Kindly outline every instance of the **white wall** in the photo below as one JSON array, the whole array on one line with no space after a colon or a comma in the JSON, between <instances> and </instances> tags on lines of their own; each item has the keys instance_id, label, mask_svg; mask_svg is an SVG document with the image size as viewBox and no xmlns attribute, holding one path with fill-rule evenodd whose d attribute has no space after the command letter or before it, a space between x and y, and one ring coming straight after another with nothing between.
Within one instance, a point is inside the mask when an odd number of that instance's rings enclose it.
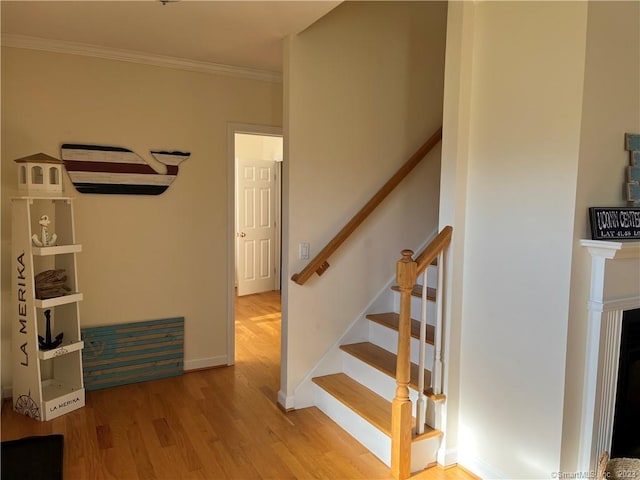
<instances>
[{"instance_id":1,"label":"white wall","mask_svg":"<svg viewBox=\"0 0 640 480\"><path fill-rule=\"evenodd\" d=\"M273 125L281 124L282 84L273 83L76 56L10 48L2 48L2 300L10 293L9 259L11 231L9 198L17 193L16 158L39 152L59 157L62 142L88 143L124 146L148 158L150 148L189 150L192 156L180 166L179 176L165 193L159 196L112 196L79 194L67 183L66 194L75 197L77 238L84 248L78 259L78 279L85 298L80 306L82 326L138 321L175 316L185 316L185 359L187 369L227 362L227 224L227 122ZM11 302L2 301L2 386L10 386L11 376L8 366Z\"/></svg>"},{"instance_id":2,"label":"white wall","mask_svg":"<svg viewBox=\"0 0 640 480\"><path fill-rule=\"evenodd\" d=\"M458 428L460 393L460 356L464 291L463 287L464 253L469 153L469 142L472 75L472 65L474 38L475 2L449 2L448 7L443 123L442 157L439 214L440 228L449 225L454 227L452 239L445 258L445 283L443 313L443 331L444 391L447 395L443 451L445 456L438 459L439 464L447 465L457 462Z\"/></svg>"},{"instance_id":3,"label":"white wall","mask_svg":"<svg viewBox=\"0 0 640 480\"><path fill-rule=\"evenodd\" d=\"M271 136L255 134L251 134L235 133L235 153L236 159L258 160L279 161L283 161L283 137L279 136Z\"/></svg>"},{"instance_id":4,"label":"white wall","mask_svg":"<svg viewBox=\"0 0 640 480\"><path fill-rule=\"evenodd\" d=\"M457 28L460 47L447 53L447 65L461 73L459 91L446 96L444 133L446 138L450 129L460 135L451 145L444 141L443 170L454 173L464 184L449 180L442 202L449 218L463 222L463 228L454 232L458 249L463 242L464 264L454 272L462 278L459 313L461 337L460 377L448 379L459 384L459 463L484 477L523 478L547 478L560 466L567 329L575 196L580 134L587 10L586 3L560 2L480 2L458 8L448 28ZM458 191L466 182L466 198Z\"/></svg>"},{"instance_id":5,"label":"white wall","mask_svg":"<svg viewBox=\"0 0 640 480\"><path fill-rule=\"evenodd\" d=\"M595 206L626 206L623 188L626 168L629 164L629 155L624 149L624 132L640 133L640 29L637 24L640 19L640 2L589 2L582 121L574 230L574 247L582 239L591 239L587 208ZM585 354L591 258L583 248L576 247L573 253L571 296L567 353L567 377L564 412L564 435L562 449L563 470L570 471L576 470L581 422L581 410L584 378Z\"/></svg>"},{"instance_id":6,"label":"white wall","mask_svg":"<svg viewBox=\"0 0 640 480\"><path fill-rule=\"evenodd\" d=\"M297 258L299 242L310 242L313 257L441 124L446 13L446 4L430 2L346 2L300 34L289 39L286 52L285 77L285 180L289 185L289 196L285 200L285 226L290 255L284 259L283 278L288 279L306 264ZM402 248L417 248L437 227L437 213L439 173L439 147L409 176L401 186L329 261L331 266L322 277L315 276L302 287L286 279L283 291L283 348L285 353L280 398L291 396L296 386L392 276Z\"/></svg>"}]
</instances>

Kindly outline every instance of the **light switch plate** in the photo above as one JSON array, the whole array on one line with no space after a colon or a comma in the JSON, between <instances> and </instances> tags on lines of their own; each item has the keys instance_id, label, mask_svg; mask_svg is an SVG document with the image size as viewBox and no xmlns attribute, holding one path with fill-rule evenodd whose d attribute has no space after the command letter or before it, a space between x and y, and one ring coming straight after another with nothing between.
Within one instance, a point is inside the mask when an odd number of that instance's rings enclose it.
<instances>
[{"instance_id":1,"label":"light switch plate","mask_svg":"<svg viewBox=\"0 0 640 480\"><path fill-rule=\"evenodd\" d=\"M309 259L309 255L310 247L309 243L300 243L299 246L299 257L302 261L303 260Z\"/></svg>"}]
</instances>

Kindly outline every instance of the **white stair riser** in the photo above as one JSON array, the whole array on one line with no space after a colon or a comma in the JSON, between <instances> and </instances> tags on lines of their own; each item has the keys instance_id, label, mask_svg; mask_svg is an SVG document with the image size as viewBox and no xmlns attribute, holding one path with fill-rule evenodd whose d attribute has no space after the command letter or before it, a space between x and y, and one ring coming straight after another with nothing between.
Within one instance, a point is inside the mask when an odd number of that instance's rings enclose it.
<instances>
[{"instance_id":1,"label":"white stair riser","mask_svg":"<svg viewBox=\"0 0 640 480\"><path fill-rule=\"evenodd\" d=\"M431 266L427 268L427 286L433 288L437 288L437 281L438 271L436 266ZM423 275L418 278L423 279ZM422 283L420 280L418 283Z\"/></svg>"},{"instance_id":2,"label":"white stair riser","mask_svg":"<svg viewBox=\"0 0 640 480\"><path fill-rule=\"evenodd\" d=\"M422 298L412 296L411 303L411 317L415 319L420 320L422 315ZM427 302L427 322L435 326L436 320L436 302L429 300Z\"/></svg>"},{"instance_id":3,"label":"white stair riser","mask_svg":"<svg viewBox=\"0 0 640 480\"><path fill-rule=\"evenodd\" d=\"M316 403L318 408L369 450L386 465L390 468L391 444L391 438L365 420L359 415L320 387L315 384L316 394ZM415 473L424 469L437 461L437 453L441 443L441 436L424 439L418 442L412 442L411 465L411 472Z\"/></svg>"},{"instance_id":4,"label":"white stair riser","mask_svg":"<svg viewBox=\"0 0 640 480\"><path fill-rule=\"evenodd\" d=\"M427 268L427 286L433 288L437 288L438 275L437 271L437 267L432 265ZM418 276L416 283L422 285L424 280L424 273Z\"/></svg>"},{"instance_id":5,"label":"white stair riser","mask_svg":"<svg viewBox=\"0 0 640 480\"><path fill-rule=\"evenodd\" d=\"M314 385L315 390L316 404L318 408L369 450L386 465L390 467L391 445L391 439L385 434L348 407L334 397L318 386Z\"/></svg>"},{"instance_id":6,"label":"white stair riser","mask_svg":"<svg viewBox=\"0 0 640 480\"><path fill-rule=\"evenodd\" d=\"M369 342L381 347L397 355L397 348L398 336L397 331L388 328L374 322L370 322L369 331ZM411 340L411 350L410 354L411 362L417 364L419 363L419 355L420 341L412 337ZM426 348L425 366L428 370L432 370L433 363L434 349L433 345L427 343Z\"/></svg>"},{"instance_id":7,"label":"white stair riser","mask_svg":"<svg viewBox=\"0 0 640 480\"><path fill-rule=\"evenodd\" d=\"M388 401L392 401L395 395L396 383L395 379L351 355L343 351L343 367L342 371L347 375L376 393ZM433 424L435 423L434 402L427 398L427 408L426 423L433 428ZM409 394L412 405L412 416L416 416L417 391L410 386L409 389Z\"/></svg>"},{"instance_id":8,"label":"white stair riser","mask_svg":"<svg viewBox=\"0 0 640 480\"><path fill-rule=\"evenodd\" d=\"M342 371L347 375L389 401L394 398L396 385L395 379L381 372L373 367L351 355L346 352L342 352L343 359L342 364Z\"/></svg>"},{"instance_id":9,"label":"white stair riser","mask_svg":"<svg viewBox=\"0 0 640 480\"><path fill-rule=\"evenodd\" d=\"M429 400L427 404L426 423L433 428L439 430L444 430L443 420L444 416L444 400L436 401Z\"/></svg>"},{"instance_id":10,"label":"white stair riser","mask_svg":"<svg viewBox=\"0 0 640 480\"><path fill-rule=\"evenodd\" d=\"M411 316L413 319L420 320L422 315L422 299L418 297L412 296L411 299ZM428 300L427 303L427 322L435 326L436 312L436 302ZM400 297L400 292L394 291L394 312L399 313Z\"/></svg>"},{"instance_id":11,"label":"white stair riser","mask_svg":"<svg viewBox=\"0 0 640 480\"><path fill-rule=\"evenodd\" d=\"M411 473L415 473L424 469L431 464L435 463L437 460L437 453L442 441L442 436L436 436L438 437L433 437L417 442L412 442L411 463Z\"/></svg>"}]
</instances>

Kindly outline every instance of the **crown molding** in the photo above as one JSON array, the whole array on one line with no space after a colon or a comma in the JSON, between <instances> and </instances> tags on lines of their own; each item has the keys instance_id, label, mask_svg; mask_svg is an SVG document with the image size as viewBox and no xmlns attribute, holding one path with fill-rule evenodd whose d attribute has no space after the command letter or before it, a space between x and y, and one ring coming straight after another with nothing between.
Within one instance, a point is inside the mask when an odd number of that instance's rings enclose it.
<instances>
[{"instance_id":1,"label":"crown molding","mask_svg":"<svg viewBox=\"0 0 640 480\"><path fill-rule=\"evenodd\" d=\"M2 46L45 51L114 60L204 73L230 76L277 83L282 82L282 74L278 72L228 65L212 63L127 50L111 48L81 43L47 39L29 36L12 34L2 34L1 39Z\"/></svg>"}]
</instances>

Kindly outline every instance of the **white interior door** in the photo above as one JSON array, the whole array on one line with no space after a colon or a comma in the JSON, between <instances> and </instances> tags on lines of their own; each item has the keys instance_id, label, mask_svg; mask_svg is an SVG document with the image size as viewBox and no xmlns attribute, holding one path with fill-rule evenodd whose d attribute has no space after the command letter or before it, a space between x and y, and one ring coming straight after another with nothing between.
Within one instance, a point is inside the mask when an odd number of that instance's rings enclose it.
<instances>
[{"instance_id":1,"label":"white interior door","mask_svg":"<svg viewBox=\"0 0 640 480\"><path fill-rule=\"evenodd\" d=\"M237 258L237 294L241 296L276 289L276 253L275 249L276 241L276 227L275 223L276 201L276 161L237 159L237 218L236 222Z\"/></svg>"}]
</instances>

